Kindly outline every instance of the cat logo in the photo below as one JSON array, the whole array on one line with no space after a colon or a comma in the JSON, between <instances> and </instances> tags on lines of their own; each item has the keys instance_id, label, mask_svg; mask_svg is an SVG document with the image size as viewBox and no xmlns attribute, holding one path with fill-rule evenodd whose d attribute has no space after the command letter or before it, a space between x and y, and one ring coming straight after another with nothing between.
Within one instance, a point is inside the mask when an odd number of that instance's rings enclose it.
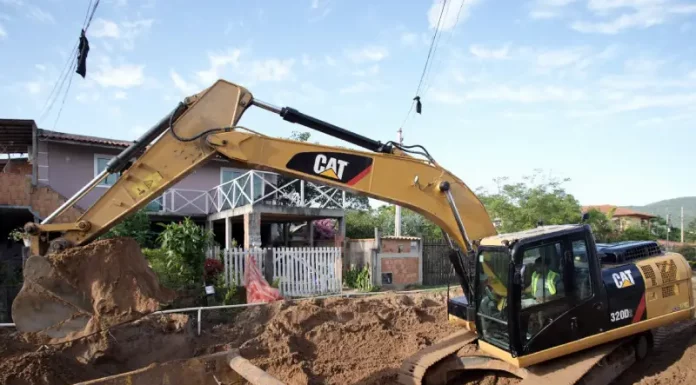
<instances>
[{"instance_id":1,"label":"cat logo","mask_svg":"<svg viewBox=\"0 0 696 385\"><path fill-rule=\"evenodd\" d=\"M333 157L328 157L323 154L317 154L314 163L313 171L317 174L334 179L341 180L343 179L343 175L345 167L350 163L344 160L340 160Z\"/></svg>"},{"instance_id":2,"label":"cat logo","mask_svg":"<svg viewBox=\"0 0 696 385\"><path fill-rule=\"evenodd\" d=\"M618 273L612 273L612 277L617 288L619 289L628 287L633 286L635 282L632 275L630 270L625 270Z\"/></svg>"}]
</instances>

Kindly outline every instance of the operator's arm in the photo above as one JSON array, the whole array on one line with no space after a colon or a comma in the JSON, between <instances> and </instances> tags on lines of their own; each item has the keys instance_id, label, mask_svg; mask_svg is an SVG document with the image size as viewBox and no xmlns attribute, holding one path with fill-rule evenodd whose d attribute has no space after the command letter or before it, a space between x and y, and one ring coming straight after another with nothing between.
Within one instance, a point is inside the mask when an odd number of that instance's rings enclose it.
<instances>
[{"instance_id":1,"label":"operator's arm","mask_svg":"<svg viewBox=\"0 0 696 385\"><path fill-rule=\"evenodd\" d=\"M63 236L75 245L84 244L104 233L128 215L146 205L216 153L253 168L270 170L318 183L326 184L406 207L425 216L449 234L464 251L469 247L468 239L478 239L495 234L495 230L483 205L469 188L458 178L440 166L405 155L399 151L385 153L358 151L275 138L234 130L242 114L254 101L247 89L221 80L188 102L184 112L173 121L173 127L167 128L151 145L93 205L78 220L88 228L68 229ZM285 120L301 123L316 129L326 129L327 124L288 108L281 113ZM349 137L366 148L380 144L332 125L333 135L342 139ZM460 231L456 215L461 217L466 232ZM451 193L453 210L447 197L447 189ZM123 161L136 154L132 151Z\"/></svg>"}]
</instances>

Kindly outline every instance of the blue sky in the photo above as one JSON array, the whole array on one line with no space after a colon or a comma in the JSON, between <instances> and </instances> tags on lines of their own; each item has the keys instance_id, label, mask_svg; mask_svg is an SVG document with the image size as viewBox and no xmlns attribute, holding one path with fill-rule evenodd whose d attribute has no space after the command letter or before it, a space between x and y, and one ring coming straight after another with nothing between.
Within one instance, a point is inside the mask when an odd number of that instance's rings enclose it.
<instances>
[{"instance_id":1,"label":"blue sky","mask_svg":"<svg viewBox=\"0 0 696 385\"><path fill-rule=\"evenodd\" d=\"M696 195L696 178L692 178L696 140L696 4L690 0L534 0L528 1L448 0L443 19L443 31L422 91L423 115L411 114L404 127L405 144L424 144L437 161L461 177L471 187L494 187L493 178L507 176L514 181L539 169L552 176L572 178L565 187L584 204L644 204L673 197ZM101 0L87 33L90 43L87 80L73 73L69 90L49 96L80 34L89 0L0 0L0 116L33 119L47 129L132 140L166 114L184 96L197 92L220 77L248 87L257 99L290 107L382 141L395 139L413 99L443 1L369 1L343 0L247 1L186 1L142 0ZM269 135L286 136L300 128L261 110L249 110L241 123ZM340 142L314 132L313 139L330 145Z\"/></svg>"}]
</instances>

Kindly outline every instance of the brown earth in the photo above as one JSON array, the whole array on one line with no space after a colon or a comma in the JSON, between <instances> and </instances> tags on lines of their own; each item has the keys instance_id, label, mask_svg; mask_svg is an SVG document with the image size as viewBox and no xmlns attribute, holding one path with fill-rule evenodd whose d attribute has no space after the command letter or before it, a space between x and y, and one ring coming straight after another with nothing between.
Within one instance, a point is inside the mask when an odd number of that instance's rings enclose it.
<instances>
[{"instance_id":1,"label":"brown earth","mask_svg":"<svg viewBox=\"0 0 696 385\"><path fill-rule=\"evenodd\" d=\"M51 259L60 275L65 277L72 286L89 298L90 320L87 331L73 335L83 338L66 343L38 346L37 342L47 340L35 334L21 335L3 330L0 334L0 385L68 384L132 370L152 363L190 357L218 350L222 347L238 348L242 356L287 384L358 384L362 385L395 384L397 370L404 358L454 332L456 328L447 322L445 292L412 294L388 294L353 299L337 298L279 302L248 308L217 326L205 328L202 337L195 337L191 320L185 315L152 316L127 323L157 309L160 301L170 299L172 293L160 287L135 242L127 239L93 242L88 246L54 255ZM646 360L620 377L615 385L673 385L694 383L696 351L696 320L664 329L660 338L664 341ZM457 384L513 385L519 381L513 378L489 376L481 378L460 379ZM106 325L116 325L107 331L98 331Z\"/></svg>"},{"instance_id":2,"label":"brown earth","mask_svg":"<svg viewBox=\"0 0 696 385\"><path fill-rule=\"evenodd\" d=\"M62 252L48 255L47 259L51 268L42 269L40 273L29 268L25 269L25 285L13 304L13 314L21 317L21 321L41 330L24 334L27 339L44 344L56 344L94 334L109 327L134 320L159 309L160 303L173 301L175 294L172 290L160 286L156 276L141 253L139 245L131 237L93 241L86 246L70 248ZM52 306L42 313L35 308L37 304ZM64 335L56 337L55 331L60 329ZM69 285L69 290L54 283L60 281L62 286ZM40 260L42 266L46 265L45 260ZM56 317L50 320L48 313ZM33 266L29 260L26 266ZM57 295L63 300L54 299ZM42 282L40 286L33 282ZM51 334L44 332L50 330Z\"/></svg>"}]
</instances>

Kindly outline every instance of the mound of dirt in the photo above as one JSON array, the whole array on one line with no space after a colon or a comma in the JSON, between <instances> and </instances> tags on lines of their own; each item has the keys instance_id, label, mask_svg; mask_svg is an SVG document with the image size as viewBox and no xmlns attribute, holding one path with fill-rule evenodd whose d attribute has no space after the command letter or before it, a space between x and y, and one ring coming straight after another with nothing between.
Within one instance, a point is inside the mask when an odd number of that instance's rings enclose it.
<instances>
[{"instance_id":1,"label":"mound of dirt","mask_svg":"<svg viewBox=\"0 0 696 385\"><path fill-rule=\"evenodd\" d=\"M109 332L102 332L64 344L36 346L23 342L18 333L3 332L0 336L0 384L34 385L53 384L70 384L134 370L152 364L194 356L195 337L191 322L186 315L173 314L171 315L153 316L112 328Z\"/></svg>"},{"instance_id":2,"label":"mound of dirt","mask_svg":"<svg viewBox=\"0 0 696 385\"><path fill-rule=\"evenodd\" d=\"M434 294L404 295L397 296L387 295L361 299L334 298L296 302L280 302L263 307L249 309L238 316L233 326L221 326L213 329L206 339L210 341L227 341L231 347L239 346L241 355L287 384L384 384L395 380L398 367L404 358L448 335L458 329L447 322L444 293Z\"/></svg>"},{"instance_id":3,"label":"mound of dirt","mask_svg":"<svg viewBox=\"0 0 696 385\"><path fill-rule=\"evenodd\" d=\"M46 258L32 257L28 260L25 270L25 284L13 305L14 320L27 339L36 343L55 344L94 334L109 327L137 319L148 313L158 310L160 303L172 301L176 295L173 291L161 286L142 253L136 241L129 237L94 241L85 246L71 248L59 253L51 254Z\"/></svg>"}]
</instances>

